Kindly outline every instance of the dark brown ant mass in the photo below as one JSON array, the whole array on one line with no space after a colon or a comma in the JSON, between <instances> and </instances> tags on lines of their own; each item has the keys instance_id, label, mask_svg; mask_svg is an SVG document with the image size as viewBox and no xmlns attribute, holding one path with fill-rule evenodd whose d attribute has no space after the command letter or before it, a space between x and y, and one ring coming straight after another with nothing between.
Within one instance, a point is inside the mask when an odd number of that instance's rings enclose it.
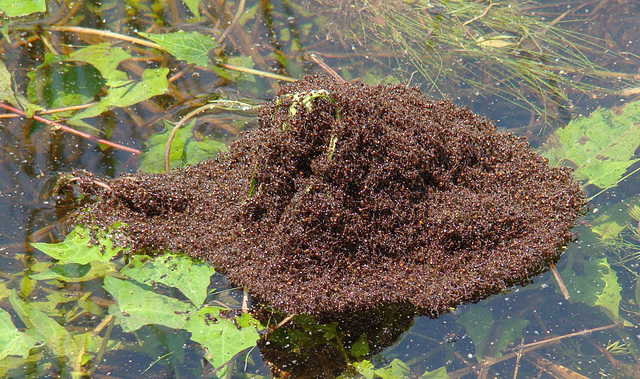
<instances>
[{"instance_id":1,"label":"dark brown ant mass","mask_svg":"<svg viewBox=\"0 0 640 379\"><path fill-rule=\"evenodd\" d=\"M439 314L467 301L475 301L515 284L524 284L559 258L563 246L573 238L570 230L586 204L582 193L567 169L553 168L520 138L498 132L492 122L448 101L428 101L418 90L399 85L370 86L360 83L338 83L327 77L311 76L283 88L274 100L262 107L257 128L244 134L223 155L164 174L138 173L106 181L111 190L94 185L89 173L77 183L84 194L96 194L98 199L77 221L106 227L120 220L134 249L180 251L205 260L228 275L229 280L275 308L288 313L333 313L373 307L382 303L411 304L430 316Z\"/></svg>"}]
</instances>

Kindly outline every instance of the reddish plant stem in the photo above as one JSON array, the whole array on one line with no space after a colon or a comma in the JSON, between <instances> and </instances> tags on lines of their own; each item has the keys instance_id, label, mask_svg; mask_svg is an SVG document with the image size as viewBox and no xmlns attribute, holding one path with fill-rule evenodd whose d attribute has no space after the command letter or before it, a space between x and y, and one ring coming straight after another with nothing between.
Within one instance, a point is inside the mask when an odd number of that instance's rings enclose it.
<instances>
[{"instance_id":1,"label":"reddish plant stem","mask_svg":"<svg viewBox=\"0 0 640 379\"><path fill-rule=\"evenodd\" d=\"M81 137L102 144L137 155L141 154L140 150L128 147L120 144L95 137L87 133L82 132L61 124L52 121L36 115L35 114L32 118L37 121L42 122L50 126ZM24 117L26 117L25 113L19 109L13 107L3 103L0 103L0 107L12 112L16 113Z\"/></svg>"}]
</instances>

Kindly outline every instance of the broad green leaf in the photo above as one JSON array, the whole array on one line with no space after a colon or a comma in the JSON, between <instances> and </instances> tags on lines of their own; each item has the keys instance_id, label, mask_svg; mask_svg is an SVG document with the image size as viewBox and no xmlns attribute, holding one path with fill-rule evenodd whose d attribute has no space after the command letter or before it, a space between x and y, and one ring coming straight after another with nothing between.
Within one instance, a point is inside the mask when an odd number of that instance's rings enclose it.
<instances>
[{"instance_id":1,"label":"broad green leaf","mask_svg":"<svg viewBox=\"0 0 640 379\"><path fill-rule=\"evenodd\" d=\"M5 64L0 59L0 101L5 101L14 106L18 106L18 103L14 95L12 85L12 77Z\"/></svg>"},{"instance_id":2,"label":"broad green leaf","mask_svg":"<svg viewBox=\"0 0 640 379\"><path fill-rule=\"evenodd\" d=\"M621 298L621 290L616 272L611 268L606 258L600 258L598 259L593 259L585 263L582 275L578 276L573 270L569 269L562 272L562 276L569 292L571 303L582 302L588 305L601 307L604 312L616 322L620 322L619 309Z\"/></svg>"},{"instance_id":3,"label":"broad green leaf","mask_svg":"<svg viewBox=\"0 0 640 379\"><path fill-rule=\"evenodd\" d=\"M40 273L28 276L32 279L39 280L47 280L56 279L67 283L88 281L106 276L108 273L116 271L115 265L111 263L107 263L102 261L93 261L87 264L72 263L62 264L55 264L48 269Z\"/></svg>"},{"instance_id":4,"label":"broad green leaf","mask_svg":"<svg viewBox=\"0 0 640 379\"><path fill-rule=\"evenodd\" d=\"M16 17L28 15L38 12L46 12L46 0L22 0L18 1L12 0L0 0L0 10L4 12L8 17Z\"/></svg>"},{"instance_id":5,"label":"broad green leaf","mask_svg":"<svg viewBox=\"0 0 640 379\"><path fill-rule=\"evenodd\" d=\"M4 360L8 355L27 357L31 348L32 348L35 342L31 339L23 332L18 331L12 321L9 313L3 309L0 308L0 361Z\"/></svg>"},{"instance_id":6,"label":"broad green leaf","mask_svg":"<svg viewBox=\"0 0 640 379\"><path fill-rule=\"evenodd\" d=\"M196 163L204 159L213 157L220 152L227 151L227 147L224 143L205 137L199 140L194 137L192 129L195 124L195 120L179 128L172 141L169 159L172 168ZM141 155L139 170L154 173L160 173L164 172L164 150L173 126L164 119L165 131L151 136L146 143L146 148Z\"/></svg>"},{"instance_id":7,"label":"broad green leaf","mask_svg":"<svg viewBox=\"0 0 640 379\"><path fill-rule=\"evenodd\" d=\"M83 104L93 100L101 90L105 82L100 72L92 65L67 60L67 56L47 53L43 63L27 74L30 80L27 90L28 97L31 102L50 108L71 106Z\"/></svg>"},{"instance_id":8,"label":"broad green leaf","mask_svg":"<svg viewBox=\"0 0 640 379\"><path fill-rule=\"evenodd\" d=\"M353 363L353 366L360 375L367 379L373 379L375 376L375 366L368 360L364 360L357 362Z\"/></svg>"},{"instance_id":9,"label":"broad green leaf","mask_svg":"<svg viewBox=\"0 0 640 379\"><path fill-rule=\"evenodd\" d=\"M256 342L259 338L258 331L256 327L259 323L250 314L244 314L236 317L224 315L226 311L222 307L208 306L197 311L197 313L191 315L186 325L186 330L190 332L192 340L201 344L206 350L205 357L210 361L213 366L217 368L227 362L237 354L248 348L255 346ZM226 368L217 373L219 376L224 374Z\"/></svg>"},{"instance_id":10,"label":"broad green leaf","mask_svg":"<svg viewBox=\"0 0 640 379\"><path fill-rule=\"evenodd\" d=\"M640 143L640 101L627 104L618 114L606 109L601 109L594 112L588 117L581 117L572 121L566 126L556 131L542 149L542 154L550 160L551 164L559 164L575 167L574 178L584 181L585 186L591 184L601 188L613 188L631 165L639 160L633 156Z\"/></svg>"},{"instance_id":11,"label":"broad green leaf","mask_svg":"<svg viewBox=\"0 0 640 379\"><path fill-rule=\"evenodd\" d=\"M426 371L421 377L421 379L448 379L449 377L447 373L446 366L444 366L432 371Z\"/></svg>"},{"instance_id":12,"label":"broad green leaf","mask_svg":"<svg viewBox=\"0 0 640 379\"><path fill-rule=\"evenodd\" d=\"M369 353L369 347L366 334L364 332L355 343L351 346L350 351L350 352L353 356L361 358L365 356Z\"/></svg>"},{"instance_id":13,"label":"broad green leaf","mask_svg":"<svg viewBox=\"0 0 640 379\"><path fill-rule=\"evenodd\" d=\"M81 265L85 265L94 261L108 262L117 254L124 249L113 246L113 241L108 238L99 238L99 243L97 244L91 241L90 231L79 226L75 226L77 227L67 235L64 241L55 244L41 243L31 243L32 246L53 258L58 260L62 264L73 263Z\"/></svg>"},{"instance_id":14,"label":"broad green leaf","mask_svg":"<svg viewBox=\"0 0 640 379\"><path fill-rule=\"evenodd\" d=\"M38 337L44 339L46 346L57 357L67 356L71 362L78 353L79 349L70 333L56 321L37 309L32 304L27 303L20 299L15 290L10 296L10 302L18 315L27 328L36 332Z\"/></svg>"},{"instance_id":15,"label":"broad green leaf","mask_svg":"<svg viewBox=\"0 0 640 379\"><path fill-rule=\"evenodd\" d=\"M121 270L122 273L139 282L149 284L155 282L179 289L195 306L200 307L205 301L210 280L215 271L211 266L201 261L196 260L185 255L166 254L152 258L148 256L140 255L134 256L129 264Z\"/></svg>"},{"instance_id":16,"label":"broad green leaf","mask_svg":"<svg viewBox=\"0 0 640 379\"><path fill-rule=\"evenodd\" d=\"M125 85L131 82L126 73L117 69L118 65L123 61L129 59L131 56L121 48L112 46L110 43L100 43L102 44L93 45L82 48L74 52L68 56L67 61L81 61L93 65L101 74L106 81L106 85L113 87Z\"/></svg>"},{"instance_id":17,"label":"broad green leaf","mask_svg":"<svg viewBox=\"0 0 640 379\"><path fill-rule=\"evenodd\" d=\"M152 34L139 32L140 35L151 40L159 45L165 50L177 59L186 61L187 63L194 64L204 67L208 66L208 52L217 45L215 41L212 37L196 32L188 32L180 31L178 32L163 34Z\"/></svg>"},{"instance_id":18,"label":"broad green leaf","mask_svg":"<svg viewBox=\"0 0 640 379\"><path fill-rule=\"evenodd\" d=\"M481 361L485 356L485 349L489 341L489 336L493 334L495 328L499 328L495 341L490 341L493 343L494 351L493 357L499 357L504 349L518 339L522 337L522 330L528 325L528 321L523 319L514 319L494 320L491 311L485 308L477 308L472 311L468 311L458 318L458 322L463 325L474 343L476 354L476 360Z\"/></svg>"},{"instance_id":19,"label":"broad green leaf","mask_svg":"<svg viewBox=\"0 0 640 379\"><path fill-rule=\"evenodd\" d=\"M187 6L191 12L198 20L200 17L199 8L200 0L183 0L183 1Z\"/></svg>"},{"instance_id":20,"label":"broad green leaf","mask_svg":"<svg viewBox=\"0 0 640 379\"><path fill-rule=\"evenodd\" d=\"M590 229L599 236L603 240L608 240L612 239L617 238L620 233L624 230L625 226L618 223L614 221L610 221L608 222L604 222L594 226Z\"/></svg>"},{"instance_id":21,"label":"broad green leaf","mask_svg":"<svg viewBox=\"0 0 640 379\"><path fill-rule=\"evenodd\" d=\"M226 79L239 83L246 81L254 83L255 79L254 75L238 71L214 66L212 67L217 74ZM244 68L253 68L255 64L250 56L233 56L225 59L225 62L231 65Z\"/></svg>"},{"instance_id":22,"label":"broad green leaf","mask_svg":"<svg viewBox=\"0 0 640 379\"><path fill-rule=\"evenodd\" d=\"M411 373L409 367L405 363L400 360L396 358L386 367L375 370L375 375L383 379L394 379L407 378L411 376Z\"/></svg>"},{"instance_id":23,"label":"broad green leaf","mask_svg":"<svg viewBox=\"0 0 640 379\"><path fill-rule=\"evenodd\" d=\"M168 82L167 75L170 69L166 68L159 68L155 69L146 69L143 73L140 81L131 83L118 87L111 87L108 94L97 103L74 116L72 120L95 117L106 111L116 107L127 107L148 99L158 95L164 94L168 87Z\"/></svg>"},{"instance_id":24,"label":"broad green leaf","mask_svg":"<svg viewBox=\"0 0 640 379\"><path fill-rule=\"evenodd\" d=\"M134 331L145 325L151 324L162 325L176 329L183 329L190 314L196 310L192 305L179 300L155 293L151 287L140 285L128 280L122 280L107 276L104 280L104 287L113 297L117 304L111 305L108 312L117 317L125 331L130 332Z\"/></svg>"}]
</instances>

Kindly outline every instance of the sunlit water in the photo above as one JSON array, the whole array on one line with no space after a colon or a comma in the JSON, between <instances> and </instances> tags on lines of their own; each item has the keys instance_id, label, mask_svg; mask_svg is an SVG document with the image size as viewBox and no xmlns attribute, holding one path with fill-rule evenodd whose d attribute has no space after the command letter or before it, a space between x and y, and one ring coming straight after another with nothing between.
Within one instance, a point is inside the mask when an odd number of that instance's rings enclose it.
<instances>
[{"instance_id":1,"label":"sunlit water","mask_svg":"<svg viewBox=\"0 0 640 379\"><path fill-rule=\"evenodd\" d=\"M516 288L474 304L464 305L436 319L417 317L411 322L396 320L389 325L393 338L385 340L381 352L365 357L380 369L398 359L405 363L414 377L444 367L454 377L469 376L533 377L564 368L591 377L615 375L614 363L629 376L637 367L639 334L632 325L638 320L637 256L621 263L622 245L613 248L590 236L570 245L556 268L565 275L576 261L606 259L621 287L620 315L630 325L562 339L530 351L517 348L534 342L622 322L603 306L564 299L551 271L536 277L530 286ZM51 260L30 246L30 242L57 242L66 235L64 220L73 209L73 202L55 197L53 188L58 174L83 169L104 177L137 171L139 158L125 151L101 148L93 142L58 131L53 131L39 123L19 117L0 118L0 211L3 215L0 230L1 259L0 306L9 312L18 329L25 330L8 301L10 290L24 291L29 284L19 274L29 274L33 263ZM169 328L148 326L135 333L125 333L116 326L110 337L114 342L99 362L93 362L94 376L141 377L184 377L213 375L202 353L185 332L177 333ZM290 60L278 62L270 57L263 68L276 68L279 73L297 77L304 72L323 73L321 67L292 54L292 31L312 27L309 18L302 17L286 2L272 1L274 8L268 11L251 1L245 5L246 12L263 12L259 29L252 29L247 23L245 33L262 52L283 50ZM141 150L151 133L162 130L161 117L179 118L175 115L195 103L188 98L176 99L169 94L162 97L158 108L135 106L126 112L119 109L92 121L98 129L110 131L110 140ZM216 31L216 25L205 17L198 23L190 25L179 21L190 13L179 1L173 14L169 5L161 11L135 9L123 2L101 3L86 2L77 13L86 16L82 26L116 31L124 19L132 26L147 29L152 23L138 18L146 15L156 20L159 26L155 33L164 30L163 23L187 30ZM222 81L211 71L186 72L185 78L175 80L176 92L187 94L194 99L208 94L256 103L272 98L274 80L263 79L238 85ZM531 139L532 145L540 145L547 124L530 122L530 112L492 98L472 95L453 100L499 122L499 126L516 130ZM637 202L638 175L635 175L595 199L590 212L628 221L627 210ZM7 66L19 71L28 71L38 65L48 47L26 31L20 38L3 44L2 59ZM91 296L109 301L109 297L96 281L54 286L42 280L31 292L31 302L57 292L74 299L91 290ZM228 141L241 129L251 127L251 117L230 113L210 115L210 123L201 127L203 133L212 133ZM47 376L70 375L62 360L50 359L46 352L40 364L25 362L13 375ZM234 376L271 375L260 349L256 348L236 362ZM380 58L371 61L355 53L349 60L329 59L324 61L339 72L383 61L393 75L393 60ZM559 111L560 123L570 115L588 114L596 103L580 93L574 100L578 108ZM105 316L87 313L64 326L70 329L93 330ZM579 298L580 286L603 279L578 272L578 277L564 276L573 298ZM339 42L318 34L305 50L336 51ZM49 32L48 37L60 46L88 43L80 39ZM237 309L242 299L242 291L232 289L222 299ZM615 33L620 49L629 49L640 42ZM280 366L282 374L300 365L295 356L287 364L284 352ZM315 359L331 366L321 351L315 351L305 364L313 365ZM498 362L473 370L483 358L476 355L479 351ZM603 98L604 105L622 104L619 98ZM220 284L215 288L231 288L222 277L214 277ZM242 41L231 42L240 53L245 53ZM585 221L576 231L587 233L589 225ZM183 67L174 67L169 76L177 75ZM24 93L27 83L18 83L18 88ZM638 11L631 4L625 15ZM236 10L236 4L228 3L229 10ZM106 315L108 303L101 304ZM269 351L268 342L260 348ZM90 85L77 81L74 86ZM222 298L210 296L208 302ZM16 76L27 80L23 72ZM587 188L589 195L598 191ZM129 20L131 12L139 15ZM395 74L401 81L408 78ZM232 125L225 129L220 124Z\"/></svg>"}]
</instances>

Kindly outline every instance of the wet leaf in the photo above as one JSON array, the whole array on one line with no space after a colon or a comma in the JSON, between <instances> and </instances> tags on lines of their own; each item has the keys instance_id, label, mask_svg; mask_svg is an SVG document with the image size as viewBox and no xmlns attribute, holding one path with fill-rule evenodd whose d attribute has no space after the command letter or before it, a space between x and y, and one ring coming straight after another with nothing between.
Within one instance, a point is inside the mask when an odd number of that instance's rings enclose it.
<instances>
[{"instance_id":1,"label":"wet leaf","mask_svg":"<svg viewBox=\"0 0 640 379\"><path fill-rule=\"evenodd\" d=\"M15 291L10 295L10 302L23 323L31 330L37 332L37 338L45 341L47 349L51 351L54 355L60 357L65 356L73 361L79 350L71 334L62 326L56 321L32 305L21 300Z\"/></svg>"},{"instance_id":2,"label":"wet leaf","mask_svg":"<svg viewBox=\"0 0 640 379\"><path fill-rule=\"evenodd\" d=\"M0 362L9 355L27 357L31 348L32 348L35 342L25 333L18 330L12 322L10 314L5 310L0 308Z\"/></svg>"},{"instance_id":3,"label":"wet leaf","mask_svg":"<svg viewBox=\"0 0 640 379\"><path fill-rule=\"evenodd\" d=\"M227 151L227 146L223 143L207 137L197 140L193 135L192 129L195 124L195 120L179 128L173 139L170 152L170 166L173 168L189 164L196 163L203 159L212 157L220 152ZM147 148L143 152L141 156L139 170L154 173L160 173L164 172L164 150L173 126L164 119L165 131L151 136L146 143Z\"/></svg>"},{"instance_id":4,"label":"wet leaf","mask_svg":"<svg viewBox=\"0 0 640 379\"><path fill-rule=\"evenodd\" d=\"M106 81L106 85L114 87L129 84L131 81L125 72L117 70L118 65L123 61L132 57L120 47L115 47L108 43L100 43L102 44L93 45L82 48L74 52L68 56L67 61L78 61L90 64L98 70Z\"/></svg>"},{"instance_id":5,"label":"wet leaf","mask_svg":"<svg viewBox=\"0 0 640 379\"><path fill-rule=\"evenodd\" d=\"M351 354L356 357L361 358L365 356L369 353L369 347L366 334L363 333L355 343L351 346L350 351Z\"/></svg>"},{"instance_id":6,"label":"wet leaf","mask_svg":"<svg viewBox=\"0 0 640 379\"><path fill-rule=\"evenodd\" d=\"M187 6L191 12L195 17L199 19L200 17L199 8L200 0L183 0L183 1Z\"/></svg>"},{"instance_id":7,"label":"wet leaf","mask_svg":"<svg viewBox=\"0 0 640 379\"><path fill-rule=\"evenodd\" d=\"M514 319L494 320L491 311L485 308L474 308L473 311L468 311L458 318L458 322L463 325L474 343L476 359L480 362L485 356L485 349L489 342L493 342L494 352L493 357L499 357L504 349L522 337L522 330L528 325L528 321L523 319ZM495 341L488 341L490 337L494 332L495 328L498 328Z\"/></svg>"},{"instance_id":8,"label":"wet leaf","mask_svg":"<svg viewBox=\"0 0 640 379\"><path fill-rule=\"evenodd\" d=\"M38 12L46 12L46 4L45 0L23 0L19 1L11 0L0 0L0 8L7 16L12 17L16 17L28 15Z\"/></svg>"},{"instance_id":9,"label":"wet leaf","mask_svg":"<svg viewBox=\"0 0 640 379\"><path fill-rule=\"evenodd\" d=\"M594 112L588 117L581 117L572 121L565 127L557 130L542 148L542 154L549 159L553 165L562 164L575 167L574 178L584 181L585 186L591 184L601 188L610 188L615 186L630 166L640 159L634 158L634 153L640 144L640 101L627 104L618 114L608 109L601 109Z\"/></svg>"},{"instance_id":10,"label":"wet leaf","mask_svg":"<svg viewBox=\"0 0 640 379\"><path fill-rule=\"evenodd\" d=\"M188 32L180 31L172 33L162 34L138 33L142 36L151 40L159 45L165 50L177 59L186 61L187 63L194 64L204 67L208 66L208 52L217 45L215 41L212 37L196 32Z\"/></svg>"},{"instance_id":11,"label":"wet leaf","mask_svg":"<svg viewBox=\"0 0 640 379\"><path fill-rule=\"evenodd\" d=\"M445 366L444 366L432 371L426 371L421 377L421 379L448 379L449 377Z\"/></svg>"},{"instance_id":12,"label":"wet leaf","mask_svg":"<svg viewBox=\"0 0 640 379\"><path fill-rule=\"evenodd\" d=\"M117 317L124 331L129 332L135 331L144 325L152 324L165 326L176 329L184 328L189 315L196 310L192 305L179 300L155 293L152 288L132 281L118 279L107 276L104 280L104 287L113 297L117 304L111 305L108 312Z\"/></svg>"},{"instance_id":13,"label":"wet leaf","mask_svg":"<svg viewBox=\"0 0 640 379\"><path fill-rule=\"evenodd\" d=\"M67 283L88 281L106 276L108 273L116 271L115 265L111 263L107 263L100 261L94 261L87 264L70 263L61 265L59 264L55 264L48 269L40 273L28 276L32 279L39 280L47 280L56 279Z\"/></svg>"},{"instance_id":14,"label":"wet leaf","mask_svg":"<svg viewBox=\"0 0 640 379\"><path fill-rule=\"evenodd\" d=\"M141 80L118 87L112 87L106 96L97 103L74 116L72 120L94 117L106 111L116 107L127 107L149 99L158 95L164 94L168 87L168 82L167 75L170 69L166 68L159 68L155 69L146 69L142 74Z\"/></svg>"},{"instance_id":15,"label":"wet leaf","mask_svg":"<svg viewBox=\"0 0 640 379\"><path fill-rule=\"evenodd\" d=\"M221 315L221 312L226 312L222 307L209 306L201 309L191 316L186 325L186 330L190 332L192 340L201 344L207 351L206 357L214 367L218 368L239 353L254 346L259 338L258 330L255 326L260 324L250 314L243 314L240 316L230 318L226 315ZM226 368L216 372L220 376L226 372Z\"/></svg>"},{"instance_id":16,"label":"wet leaf","mask_svg":"<svg viewBox=\"0 0 640 379\"><path fill-rule=\"evenodd\" d=\"M562 276L569 292L571 303L582 302L588 305L600 307L614 322L620 322L619 309L621 298L621 290L616 272L611 268L606 258L588 260L583 268L584 274L578 276L573 270L569 269L562 272Z\"/></svg>"},{"instance_id":17,"label":"wet leaf","mask_svg":"<svg viewBox=\"0 0 640 379\"><path fill-rule=\"evenodd\" d=\"M14 106L18 106L18 103L14 95L12 87L12 78L5 64L0 59L0 101L5 101Z\"/></svg>"},{"instance_id":18,"label":"wet leaf","mask_svg":"<svg viewBox=\"0 0 640 379\"><path fill-rule=\"evenodd\" d=\"M405 363L400 360L396 358L386 367L375 370L375 375L383 379L392 379L407 378L411 376L411 372L409 368Z\"/></svg>"},{"instance_id":19,"label":"wet leaf","mask_svg":"<svg viewBox=\"0 0 640 379\"><path fill-rule=\"evenodd\" d=\"M41 243L32 243L31 245L35 248L64 264L71 263L82 265L95 261L108 262L123 249L122 248L113 246L113 241L107 238L99 238L99 244L92 242L89 230L76 225L76 228L67 235L64 241L55 244Z\"/></svg>"},{"instance_id":20,"label":"wet leaf","mask_svg":"<svg viewBox=\"0 0 640 379\"><path fill-rule=\"evenodd\" d=\"M253 83L255 82L255 77L251 74L245 73L240 71L227 69L219 67L214 66L213 69L217 74L226 79L239 83L246 81ZM250 56L233 56L225 59L225 63L235 66L245 68L253 68L255 64Z\"/></svg>"},{"instance_id":21,"label":"wet leaf","mask_svg":"<svg viewBox=\"0 0 640 379\"><path fill-rule=\"evenodd\" d=\"M202 305L206 298L211 276L215 273L213 267L201 261L196 260L185 255L177 255L169 253L153 258L147 256L139 255L134 256L130 264L121 270L122 273L139 282L150 285L155 282L179 289L194 305L198 307Z\"/></svg>"},{"instance_id":22,"label":"wet leaf","mask_svg":"<svg viewBox=\"0 0 640 379\"><path fill-rule=\"evenodd\" d=\"M354 361L353 366L360 375L367 379L373 379L375 376L375 366L368 360L361 360L363 361L355 362Z\"/></svg>"}]
</instances>

